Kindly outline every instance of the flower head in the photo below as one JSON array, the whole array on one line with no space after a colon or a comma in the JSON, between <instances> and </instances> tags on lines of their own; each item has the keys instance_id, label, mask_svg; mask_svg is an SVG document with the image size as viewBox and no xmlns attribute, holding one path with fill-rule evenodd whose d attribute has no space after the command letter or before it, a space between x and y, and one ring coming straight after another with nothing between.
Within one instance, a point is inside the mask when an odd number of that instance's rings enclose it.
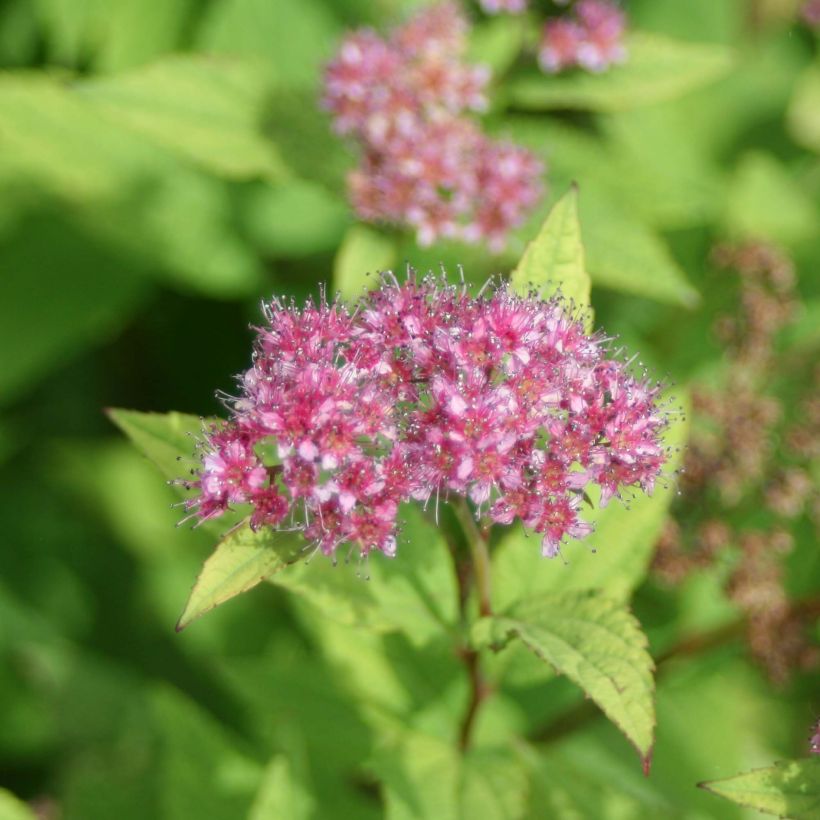
<instances>
[{"instance_id":1,"label":"flower head","mask_svg":"<svg viewBox=\"0 0 820 820\"><path fill-rule=\"evenodd\" d=\"M555 73L577 66L593 72L603 71L612 65L623 62L626 58L626 50L623 41L626 23L623 11L610 0L578 0L569 17L551 18L545 23L538 57L541 68L547 73Z\"/></svg>"},{"instance_id":2,"label":"flower head","mask_svg":"<svg viewBox=\"0 0 820 820\"><path fill-rule=\"evenodd\" d=\"M542 536L542 553L555 556L564 538L582 538L592 529L579 515L587 486L600 485L602 505L628 485L651 492L667 456L660 437L668 421L657 402L659 387L631 374L626 363L608 356L601 336L587 334L562 301L517 295L502 284L474 297L465 286L449 286L443 277L418 279L411 271L403 283L386 273L381 288L363 297L354 313L324 299L301 308L275 300L266 306L267 325L258 329L253 364L240 379L240 395L230 403L231 419L206 431L200 469L191 486L198 494L186 503L193 515L206 520L236 506L250 507L251 526L293 527L328 555L347 542L364 554L374 549L394 555L399 504L455 495L469 498L490 521L507 525L517 519Z\"/></svg>"},{"instance_id":3,"label":"flower head","mask_svg":"<svg viewBox=\"0 0 820 820\"><path fill-rule=\"evenodd\" d=\"M353 137L362 145L362 164L349 175L348 186L353 207L363 219L410 226L423 246L442 238L485 243L500 250L510 229L520 224L542 195L542 164L526 149L489 139L464 113L486 109L485 87L489 79L489 70L462 62L466 46L467 22L454 4L445 3L428 8L384 38L367 29L348 35L335 59L326 67L324 105L333 114L336 131Z\"/></svg>"}]
</instances>

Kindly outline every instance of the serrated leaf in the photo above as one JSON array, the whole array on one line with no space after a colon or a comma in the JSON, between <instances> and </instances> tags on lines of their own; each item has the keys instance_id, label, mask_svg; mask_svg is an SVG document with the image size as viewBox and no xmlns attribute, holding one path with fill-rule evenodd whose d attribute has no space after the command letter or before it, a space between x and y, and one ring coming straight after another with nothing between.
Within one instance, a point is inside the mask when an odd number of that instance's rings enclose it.
<instances>
[{"instance_id":1,"label":"serrated leaf","mask_svg":"<svg viewBox=\"0 0 820 820\"><path fill-rule=\"evenodd\" d=\"M364 566L340 562L336 565L322 555L308 563L298 562L287 572L274 575L271 580L310 602L328 617L344 624L352 625L383 633L400 630L405 632L410 640L419 645L454 628L457 621L457 593L451 558L441 535L435 526L425 521L415 505L403 505L398 516L402 522L397 557L390 559L378 552L370 556ZM338 551L341 557L347 548L343 545Z\"/></svg>"},{"instance_id":2,"label":"serrated leaf","mask_svg":"<svg viewBox=\"0 0 820 820\"><path fill-rule=\"evenodd\" d=\"M812 820L820 815L820 759L811 759L777 762L773 766L755 770L725 779L700 783L700 787L740 805L792 820Z\"/></svg>"},{"instance_id":3,"label":"serrated leaf","mask_svg":"<svg viewBox=\"0 0 820 820\"><path fill-rule=\"evenodd\" d=\"M512 751L504 748L480 748L462 753L451 744L435 737L418 733L404 732L399 738L396 747L380 755L375 767L384 784L387 820L500 820L519 820L525 813L528 788L527 773L522 763Z\"/></svg>"},{"instance_id":4,"label":"serrated leaf","mask_svg":"<svg viewBox=\"0 0 820 820\"><path fill-rule=\"evenodd\" d=\"M78 92L104 115L215 173L241 179L256 176L280 178L287 174L273 144L264 138L261 129L268 97L272 90L269 71L259 62L209 56L185 55L169 57L124 74L87 81L77 87Z\"/></svg>"},{"instance_id":5,"label":"serrated leaf","mask_svg":"<svg viewBox=\"0 0 820 820\"><path fill-rule=\"evenodd\" d=\"M653 662L647 650L647 640L638 623L625 607L593 591L546 594L519 603L503 614L479 621L472 635L479 646L498 646L511 636L520 640L532 652L581 687L635 746L645 763L651 754L655 721Z\"/></svg>"},{"instance_id":6,"label":"serrated leaf","mask_svg":"<svg viewBox=\"0 0 820 820\"><path fill-rule=\"evenodd\" d=\"M731 68L732 56L728 49L718 45L689 43L667 38L659 34L635 33L627 38L628 57L626 63L599 74L577 71L557 76L548 76L534 70L525 76L510 81L509 100L517 106L541 110L564 108L588 109L598 111L620 111L676 98L712 81L726 73Z\"/></svg>"},{"instance_id":7,"label":"serrated leaf","mask_svg":"<svg viewBox=\"0 0 820 820\"><path fill-rule=\"evenodd\" d=\"M180 464L180 458L193 454L196 438L202 434L204 420L197 416L176 412L162 413L148 413L118 408L109 408L106 412L109 418L134 444L147 458L153 462L168 479L179 478L184 471Z\"/></svg>"},{"instance_id":8,"label":"serrated leaf","mask_svg":"<svg viewBox=\"0 0 820 820\"><path fill-rule=\"evenodd\" d=\"M334 260L334 286L345 299L356 299L368 288L378 287L380 281L378 274L391 268L397 257L396 243L388 236L372 227L361 224L354 224L348 229Z\"/></svg>"},{"instance_id":9,"label":"serrated leaf","mask_svg":"<svg viewBox=\"0 0 820 820\"><path fill-rule=\"evenodd\" d=\"M558 292L581 310L589 310L591 283L586 270L578 211L578 189L573 185L570 189L553 207L535 239L528 245L521 259L511 275L511 284L518 293L525 293L534 287L545 299Z\"/></svg>"},{"instance_id":10,"label":"serrated leaf","mask_svg":"<svg viewBox=\"0 0 820 820\"><path fill-rule=\"evenodd\" d=\"M249 590L299 559L306 544L298 534L273 531L267 528L254 532L248 524L243 524L224 538L205 562L197 579L176 628L179 632L195 619L234 597Z\"/></svg>"}]
</instances>

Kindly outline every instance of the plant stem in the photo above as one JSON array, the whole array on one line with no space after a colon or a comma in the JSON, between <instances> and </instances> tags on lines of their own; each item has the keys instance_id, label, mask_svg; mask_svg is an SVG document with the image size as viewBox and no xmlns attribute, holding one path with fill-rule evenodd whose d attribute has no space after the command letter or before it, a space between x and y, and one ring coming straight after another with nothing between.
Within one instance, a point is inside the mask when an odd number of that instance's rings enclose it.
<instances>
[{"instance_id":1,"label":"plant stem","mask_svg":"<svg viewBox=\"0 0 820 820\"><path fill-rule=\"evenodd\" d=\"M492 615L491 598L490 565L487 529L479 527L465 499L460 498L453 504L453 508L460 523L471 552L475 584L478 595L479 612L482 617Z\"/></svg>"},{"instance_id":2,"label":"plant stem","mask_svg":"<svg viewBox=\"0 0 820 820\"><path fill-rule=\"evenodd\" d=\"M465 636L469 628L468 604L471 588L474 584L478 594L480 616L491 615L490 582L490 566L487 529L479 528L466 501L460 498L452 507L461 526L464 537L469 546L471 561L466 563L460 556L461 551L457 544L450 542L459 589L459 606ZM459 744L462 751L468 749L477 716L481 705L490 692L481 672L479 652L471 647L467 638L459 650L459 655L466 668L470 690L470 697L461 725L459 736Z\"/></svg>"}]
</instances>

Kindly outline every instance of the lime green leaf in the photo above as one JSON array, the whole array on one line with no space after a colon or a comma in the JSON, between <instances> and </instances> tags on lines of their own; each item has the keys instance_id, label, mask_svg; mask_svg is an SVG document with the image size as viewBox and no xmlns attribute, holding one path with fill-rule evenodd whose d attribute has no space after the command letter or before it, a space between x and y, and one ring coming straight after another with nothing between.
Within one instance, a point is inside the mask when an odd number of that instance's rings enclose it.
<instances>
[{"instance_id":1,"label":"lime green leaf","mask_svg":"<svg viewBox=\"0 0 820 820\"><path fill-rule=\"evenodd\" d=\"M302 784L297 781L287 757L276 757L268 765L263 776L261 785L248 816L248 820L278 820L283 817L292 820L307 820L314 815L313 802Z\"/></svg>"},{"instance_id":2,"label":"lime green leaf","mask_svg":"<svg viewBox=\"0 0 820 820\"><path fill-rule=\"evenodd\" d=\"M796 761L781 761L770 767L755 770L722 780L700 783L700 787L740 805L793 820L810 820L817 817L820 812L820 759L813 758Z\"/></svg>"},{"instance_id":3,"label":"lime green leaf","mask_svg":"<svg viewBox=\"0 0 820 820\"><path fill-rule=\"evenodd\" d=\"M204 51L262 57L275 67L277 76L287 85L314 86L322 63L331 58L335 43L338 25L331 11L334 5L312 0L224 0L209 7L199 34L199 45Z\"/></svg>"},{"instance_id":4,"label":"lime green leaf","mask_svg":"<svg viewBox=\"0 0 820 820\"><path fill-rule=\"evenodd\" d=\"M185 470L180 464L180 459L193 454L196 438L202 434L203 426L208 422L200 417L177 412L161 413L147 413L117 408L111 408L106 411L109 418L134 444L140 452L152 461L168 479L178 478Z\"/></svg>"},{"instance_id":5,"label":"lime green leaf","mask_svg":"<svg viewBox=\"0 0 820 820\"><path fill-rule=\"evenodd\" d=\"M78 86L78 91L101 112L117 123L123 125L215 173L232 178L264 177L281 178L285 173L284 166L272 143L265 139L260 130L268 97L272 90L269 72L261 63L234 59L190 55L169 57L125 74L91 80Z\"/></svg>"},{"instance_id":6,"label":"lime green leaf","mask_svg":"<svg viewBox=\"0 0 820 820\"><path fill-rule=\"evenodd\" d=\"M801 189L790 172L773 156L760 152L749 152L742 157L729 187L726 217L726 224L730 233L744 237L754 237L769 240L787 245L814 237L820 225L820 214L812 201Z\"/></svg>"},{"instance_id":7,"label":"lime green leaf","mask_svg":"<svg viewBox=\"0 0 820 820\"><path fill-rule=\"evenodd\" d=\"M25 803L18 799L9 791L0 787L0 820L36 820L36 816L32 809Z\"/></svg>"},{"instance_id":8,"label":"lime green leaf","mask_svg":"<svg viewBox=\"0 0 820 820\"><path fill-rule=\"evenodd\" d=\"M271 580L310 602L328 617L345 624L354 625L379 632L405 631L410 640L420 645L454 627L457 620L457 592L451 559L438 528L423 519L422 514L414 504L401 507L399 518L402 522L397 557L390 559L378 552L369 557L366 564L357 566L342 562L335 566L329 559L319 555L308 563L298 562L286 572L274 575ZM347 547L341 546L339 551L342 556Z\"/></svg>"},{"instance_id":9,"label":"lime green leaf","mask_svg":"<svg viewBox=\"0 0 820 820\"><path fill-rule=\"evenodd\" d=\"M519 263L511 275L511 284L518 293L525 293L534 287L546 298L559 293L580 309L585 311L589 308L591 283L585 268L584 251L578 214L578 189L574 185L553 207L535 239L527 247Z\"/></svg>"},{"instance_id":10,"label":"lime green leaf","mask_svg":"<svg viewBox=\"0 0 820 820\"><path fill-rule=\"evenodd\" d=\"M184 694L170 687L158 687L149 692L149 718L155 728L156 744L147 755L155 765L155 785L158 802L156 816L176 820L194 817L207 817L216 820L245 817L254 790L259 782L260 770L258 763L240 751L240 742L225 727Z\"/></svg>"},{"instance_id":11,"label":"lime green leaf","mask_svg":"<svg viewBox=\"0 0 820 820\"><path fill-rule=\"evenodd\" d=\"M473 628L473 639L478 645L502 649L512 637L519 639L532 652L581 687L633 744L644 761L648 760L652 750L655 721L653 662L647 650L647 641L638 623L624 606L592 591L544 594L519 603L502 615L480 619Z\"/></svg>"},{"instance_id":12,"label":"lime green leaf","mask_svg":"<svg viewBox=\"0 0 820 820\"><path fill-rule=\"evenodd\" d=\"M219 543L214 552L205 562L177 624L177 631L181 631L195 619L234 597L249 590L299 559L305 549L305 542L298 534L273 531L267 528L254 532L248 524L242 524Z\"/></svg>"},{"instance_id":13,"label":"lime green leaf","mask_svg":"<svg viewBox=\"0 0 820 820\"><path fill-rule=\"evenodd\" d=\"M492 71L493 77L497 79L512 65L520 52L524 41L525 31L525 21L523 17L512 15L500 15L473 26L470 32L467 60L472 63L487 65Z\"/></svg>"},{"instance_id":14,"label":"lime green leaf","mask_svg":"<svg viewBox=\"0 0 820 820\"><path fill-rule=\"evenodd\" d=\"M0 177L24 176L64 196L74 199L121 196L124 188L143 178L146 173L156 174L168 166L156 152L137 137L103 118L65 84L47 74L21 73L5 73L0 79Z\"/></svg>"},{"instance_id":15,"label":"lime green leaf","mask_svg":"<svg viewBox=\"0 0 820 820\"><path fill-rule=\"evenodd\" d=\"M528 789L528 780L526 770L513 752L503 748L481 748L468 751L463 755L449 743L428 735L407 732L402 734L396 747L382 754L375 767L384 784L387 820L466 820L471 817L486 820L518 820L524 816Z\"/></svg>"},{"instance_id":16,"label":"lime green leaf","mask_svg":"<svg viewBox=\"0 0 820 820\"><path fill-rule=\"evenodd\" d=\"M532 537L527 537L522 528L516 527L501 541L493 556L493 602L496 609L504 609L518 600L545 592L602 588L614 599L624 602L644 578L675 492L673 479L671 487L658 486L652 496L638 495L626 506L615 499L603 510L597 507L586 517L594 523L596 531L584 541L573 543L565 549L566 562L544 559L540 554L537 541ZM681 413L674 418L663 440L672 452L666 469L670 475L679 467L688 433L688 398L678 393L669 404L681 406ZM586 543L596 547L595 551L587 547Z\"/></svg>"},{"instance_id":17,"label":"lime green leaf","mask_svg":"<svg viewBox=\"0 0 820 820\"><path fill-rule=\"evenodd\" d=\"M601 111L620 111L676 98L725 74L731 66L731 51L718 45L689 43L673 40L656 34L634 33L627 41L628 61L599 75L579 71L559 76L548 76L534 72L510 82L509 100L518 106L535 109L574 108Z\"/></svg>"},{"instance_id":18,"label":"lime green leaf","mask_svg":"<svg viewBox=\"0 0 820 820\"><path fill-rule=\"evenodd\" d=\"M691 284L661 238L645 224L625 211L616 200L590 189L580 201L579 206L584 232L587 267L594 284L664 302L692 307L698 303L700 296Z\"/></svg>"},{"instance_id":19,"label":"lime green leaf","mask_svg":"<svg viewBox=\"0 0 820 820\"><path fill-rule=\"evenodd\" d=\"M377 274L390 269L397 259L396 243L388 236L371 227L358 223L349 228L338 251L334 263L334 285L344 299L356 299L368 288L378 287L380 281Z\"/></svg>"},{"instance_id":20,"label":"lime green leaf","mask_svg":"<svg viewBox=\"0 0 820 820\"><path fill-rule=\"evenodd\" d=\"M808 148L820 153L820 65L816 65L805 71L799 80L788 113L788 120L792 134L798 142Z\"/></svg>"},{"instance_id":21,"label":"lime green leaf","mask_svg":"<svg viewBox=\"0 0 820 820\"><path fill-rule=\"evenodd\" d=\"M249 189L243 203L243 216L245 225L252 242L266 254L275 257L297 257L334 250L338 247L350 222L349 210L346 204L316 183L300 180L294 180L285 184L273 186L261 183Z\"/></svg>"}]
</instances>

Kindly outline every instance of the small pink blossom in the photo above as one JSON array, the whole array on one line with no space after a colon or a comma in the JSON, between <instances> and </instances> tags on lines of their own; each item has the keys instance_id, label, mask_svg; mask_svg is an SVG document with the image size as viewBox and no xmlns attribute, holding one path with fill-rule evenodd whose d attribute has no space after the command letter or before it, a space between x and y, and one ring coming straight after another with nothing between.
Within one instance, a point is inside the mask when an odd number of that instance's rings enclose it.
<instances>
[{"instance_id":1,"label":"small pink blossom","mask_svg":"<svg viewBox=\"0 0 820 820\"><path fill-rule=\"evenodd\" d=\"M538 57L541 68L548 73L557 73L576 66L594 72L604 71L612 65L625 61L627 55L623 40L626 24L625 14L610 0L578 0L570 16L550 19L545 23Z\"/></svg>"},{"instance_id":2,"label":"small pink blossom","mask_svg":"<svg viewBox=\"0 0 820 820\"><path fill-rule=\"evenodd\" d=\"M494 250L501 250L511 229L522 223L542 194L543 167L533 154L518 146L489 139L464 113L486 109L485 89L490 75L486 67L466 65L462 60L466 47L467 22L455 4L445 3L428 8L383 39L368 29L350 34L325 72L324 106L333 114L336 131L355 137L362 147L362 162L348 177L348 192L357 215L369 221L380 221L412 227L420 244L429 245L442 238L486 243Z\"/></svg>"},{"instance_id":3,"label":"small pink blossom","mask_svg":"<svg viewBox=\"0 0 820 820\"><path fill-rule=\"evenodd\" d=\"M500 525L517 521L541 535L543 555L555 556L565 538L584 538L592 528L580 515L586 488L599 484L602 504L629 486L651 493L668 455L660 439L668 420L658 404L659 387L631 374L625 362L608 357L602 337L588 334L560 301L518 296L502 285L473 298L465 286L450 286L441 278L418 279L411 272L402 284L388 273L381 288L363 297L352 315L342 305L321 300L301 308L275 300L266 306L267 325L257 329L254 360L239 382L240 395L230 403L231 419L206 431L199 471L187 485L197 492L186 504L192 515L204 521L235 507L249 508L251 525L293 528L328 555L347 542L364 554L376 548L389 556L396 552L398 511L402 503L460 496L471 499L479 514Z\"/></svg>"},{"instance_id":4,"label":"small pink blossom","mask_svg":"<svg viewBox=\"0 0 820 820\"><path fill-rule=\"evenodd\" d=\"M800 10L800 15L805 23L815 29L820 29L820 0L806 0Z\"/></svg>"}]
</instances>

